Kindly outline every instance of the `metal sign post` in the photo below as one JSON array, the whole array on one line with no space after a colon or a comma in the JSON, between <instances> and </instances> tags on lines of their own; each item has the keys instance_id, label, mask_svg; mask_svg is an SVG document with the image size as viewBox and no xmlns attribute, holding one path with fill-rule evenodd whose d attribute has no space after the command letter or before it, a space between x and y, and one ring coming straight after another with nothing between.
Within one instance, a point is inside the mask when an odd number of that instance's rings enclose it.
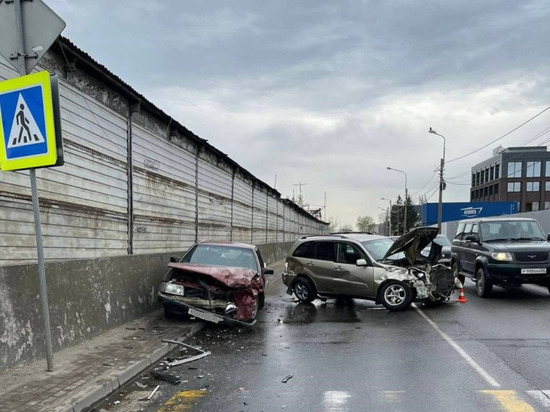
<instances>
[{"instance_id":1,"label":"metal sign post","mask_svg":"<svg viewBox=\"0 0 550 412\"><path fill-rule=\"evenodd\" d=\"M26 1L22 8L22 0L14 0L0 5L4 7L0 11L0 19L2 34L0 38L0 54L12 61L12 65L18 70L21 76L27 75L46 52L65 27L65 23L40 0L32 1ZM41 299L47 355L47 371L53 371L53 361L51 331L48 300L40 217L40 213L35 168L40 166L29 167L36 240ZM32 138L29 127L26 123L25 107L29 110L28 105L21 104L18 116L22 117L21 127L26 127L24 139L28 138L28 147L32 139L37 139L31 143L40 142L40 138L33 131ZM62 162L52 161L41 164L45 166L61 165ZM9 146L4 135L5 152L8 152ZM60 141L60 124L56 124L57 134ZM16 143L16 138L11 141L9 136L7 137L13 147ZM22 132L20 132L17 143L20 144ZM46 141L45 146L53 146ZM13 5L13 13L9 10ZM0 124L2 119L0 111ZM24 96L22 91L20 96ZM23 140L25 145L27 140Z\"/></svg>"},{"instance_id":2,"label":"metal sign post","mask_svg":"<svg viewBox=\"0 0 550 412\"><path fill-rule=\"evenodd\" d=\"M47 355L47 371L53 371L53 355L51 335L51 329L47 291L47 287L42 239L39 204L35 169L30 169L30 179L35 229L40 287L40 293L42 305L42 309ZM23 76L27 74L24 44L23 19L21 5L21 0L14 0L17 31L17 36L19 40L19 49L18 53L19 73Z\"/></svg>"}]
</instances>

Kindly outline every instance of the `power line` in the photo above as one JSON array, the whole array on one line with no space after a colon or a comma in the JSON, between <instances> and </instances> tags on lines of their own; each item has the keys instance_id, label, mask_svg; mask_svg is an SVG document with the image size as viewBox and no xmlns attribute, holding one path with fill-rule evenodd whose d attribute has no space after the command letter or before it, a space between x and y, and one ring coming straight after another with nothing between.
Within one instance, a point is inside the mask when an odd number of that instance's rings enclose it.
<instances>
[{"instance_id":1,"label":"power line","mask_svg":"<svg viewBox=\"0 0 550 412\"><path fill-rule=\"evenodd\" d=\"M446 163L450 163L464 158L477 152L483 149L500 140L514 132L525 125L544 113L545 112L549 110L550 110L550 105L543 110L523 123L501 136L495 139L483 146L473 151L459 157L446 161Z\"/></svg>"},{"instance_id":2,"label":"power line","mask_svg":"<svg viewBox=\"0 0 550 412\"><path fill-rule=\"evenodd\" d=\"M410 194L410 196L414 196L415 195L424 189L432 180L437 174L437 171L434 172L434 173L426 183L419 189L413 193Z\"/></svg>"},{"instance_id":3,"label":"power line","mask_svg":"<svg viewBox=\"0 0 550 412\"><path fill-rule=\"evenodd\" d=\"M518 147L524 147L528 144L541 137L549 133L550 133L550 127L548 127L537 133L534 137L530 138ZM469 176L471 172L467 171L453 176L447 179L454 179ZM519 160L523 158L523 154L516 154L518 155L513 155L507 160L510 161ZM550 137L538 143L539 147L540 146L546 143L550 142Z\"/></svg>"},{"instance_id":4,"label":"power line","mask_svg":"<svg viewBox=\"0 0 550 412\"><path fill-rule=\"evenodd\" d=\"M436 186L432 193L428 196L426 196L426 201L427 201L438 191L439 187L437 186Z\"/></svg>"}]
</instances>

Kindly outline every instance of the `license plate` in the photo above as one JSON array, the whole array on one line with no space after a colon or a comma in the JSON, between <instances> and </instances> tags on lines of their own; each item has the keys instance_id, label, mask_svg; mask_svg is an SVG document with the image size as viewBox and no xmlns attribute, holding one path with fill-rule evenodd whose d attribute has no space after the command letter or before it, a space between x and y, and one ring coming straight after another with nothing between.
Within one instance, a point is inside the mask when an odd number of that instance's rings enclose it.
<instances>
[{"instance_id":1,"label":"license plate","mask_svg":"<svg viewBox=\"0 0 550 412\"><path fill-rule=\"evenodd\" d=\"M521 274L546 274L547 272L546 268L528 268L524 269L521 269Z\"/></svg>"},{"instance_id":2,"label":"license plate","mask_svg":"<svg viewBox=\"0 0 550 412\"><path fill-rule=\"evenodd\" d=\"M213 313L200 311L193 308L189 308L187 313L191 316L204 320L215 323L220 323L223 319L223 318Z\"/></svg>"}]
</instances>

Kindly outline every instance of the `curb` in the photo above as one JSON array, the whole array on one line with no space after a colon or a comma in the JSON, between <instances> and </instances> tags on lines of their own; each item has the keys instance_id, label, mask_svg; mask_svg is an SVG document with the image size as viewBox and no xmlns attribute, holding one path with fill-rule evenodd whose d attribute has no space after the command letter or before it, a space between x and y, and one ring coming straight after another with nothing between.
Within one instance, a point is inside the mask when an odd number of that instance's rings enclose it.
<instances>
[{"instance_id":1,"label":"curb","mask_svg":"<svg viewBox=\"0 0 550 412\"><path fill-rule=\"evenodd\" d=\"M107 397L120 388L126 383L131 380L172 351L178 345L162 342L158 348L144 358L140 360L132 362L123 369L118 371L112 375L105 381L96 383L73 397L66 403L56 408L53 412L81 412ZM192 323L190 331L178 337L179 339L191 337L200 331L206 324L200 321Z\"/></svg>"}]
</instances>

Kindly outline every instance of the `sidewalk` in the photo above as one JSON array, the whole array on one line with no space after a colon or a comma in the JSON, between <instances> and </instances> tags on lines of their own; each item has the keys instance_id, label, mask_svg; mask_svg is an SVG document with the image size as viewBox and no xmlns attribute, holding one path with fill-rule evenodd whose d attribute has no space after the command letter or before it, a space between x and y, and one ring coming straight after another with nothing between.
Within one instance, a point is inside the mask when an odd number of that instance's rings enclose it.
<instances>
[{"instance_id":1,"label":"sidewalk","mask_svg":"<svg viewBox=\"0 0 550 412\"><path fill-rule=\"evenodd\" d=\"M0 375L0 412L33 411L56 412L76 412L88 407L116 390L173 349L173 345L160 341L164 339L188 338L198 332L205 325L199 321L174 320L165 320L161 309L149 315L106 332L92 339L55 353L53 361L54 371L46 372L46 359L3 371Z\"/></svg>"}]
</instances>

